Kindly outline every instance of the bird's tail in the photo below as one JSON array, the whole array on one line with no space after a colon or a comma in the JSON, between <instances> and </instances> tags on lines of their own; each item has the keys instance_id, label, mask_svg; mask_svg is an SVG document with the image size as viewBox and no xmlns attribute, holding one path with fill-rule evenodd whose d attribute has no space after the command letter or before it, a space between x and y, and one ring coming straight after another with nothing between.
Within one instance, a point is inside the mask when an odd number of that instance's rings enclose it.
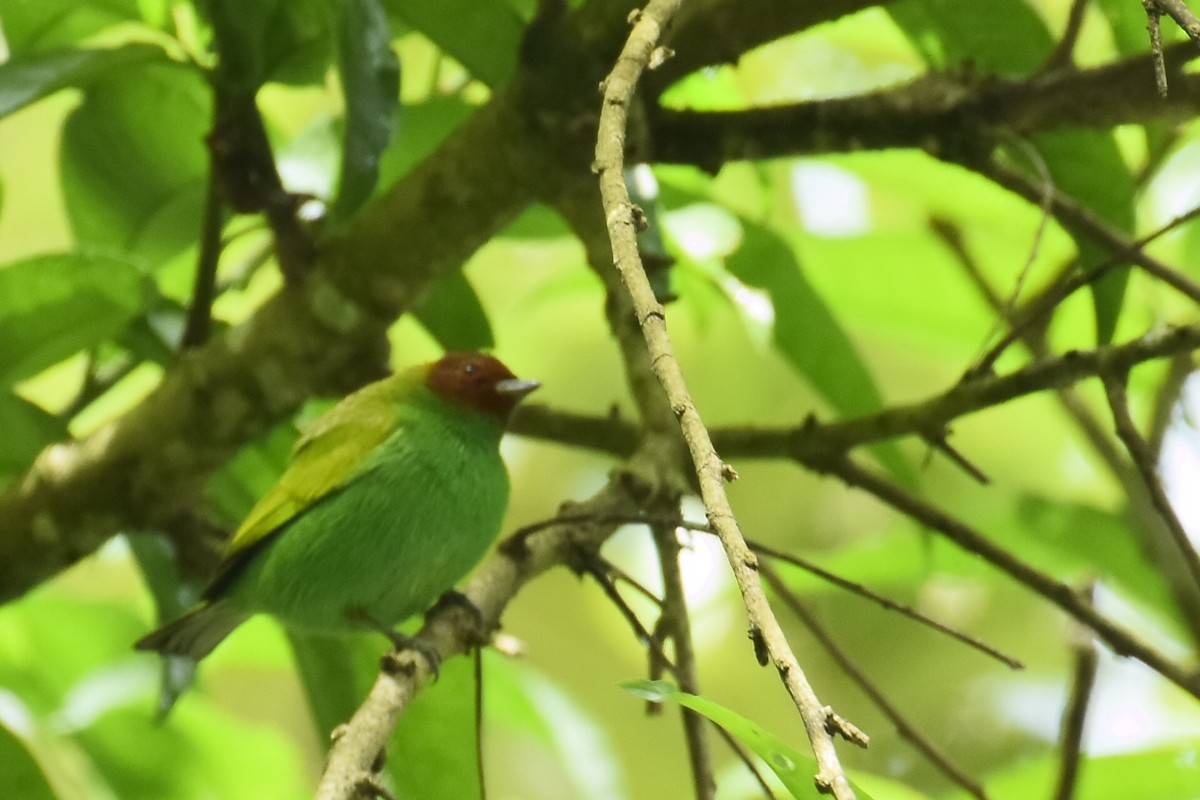
<instances>
[{"instance_id":1,"label":"bird's tail","mask_svg":"<svg viewBox=\"0 0 1200 800\"><path fill-rule=\"evenodd\" d=\"M232 607L224 600L217 600L195 609L152 632L135 643L134 648L138 650L156 651L164 655L179 656L198 661L210 653L224 638L249 617L247 613Z\"/></svg>"}]
</instances>

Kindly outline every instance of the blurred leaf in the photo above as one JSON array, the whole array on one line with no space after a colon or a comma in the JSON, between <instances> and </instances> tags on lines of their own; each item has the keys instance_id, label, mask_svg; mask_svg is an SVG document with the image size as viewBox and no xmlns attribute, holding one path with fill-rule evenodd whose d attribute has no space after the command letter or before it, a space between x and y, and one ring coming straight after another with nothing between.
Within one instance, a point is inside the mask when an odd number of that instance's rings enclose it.
<instances>
[{"instance_id":1,"label":"blurred leaf","mask_svg":"<svg viewBox=\"0 0 1200 800\"><path fill-rule=\"evenodd\" d=\"M1145 8L1136 3L1128 3L1121 0L1096 0L1096 6L1108 22L1119 53L1129 55L1148 51L1150 44L1147 28L1147 17Z\"/></svg>"},{"instance_id":2,"label":"blurred leaf","mask_svg":"<svg viewBox=\"0 0 1200 800\"><path fill-rule=\"evenodd\" d=\"M1034 139L1035 145L1046 165L1057 188L1085 204L1120 233L1129 235L1135 227L1135 187L1133 178L1111 133L1096 131L1060 131L1041 134ZM1096 314L1097 341L1104 345L1112 340L1123 302L1129 269L1112 270L1090 286ZM1083 270L1090 271L1111 258L1112 253L1098 245L1086 234L1075 235Z\"/></svg>"},{"instance_id":3,"label":"blurred leaf","mask_svg":"<svg viewBox=\"0 0 1200 800\"><path fill-rule=\"evenodd\" d=\"M775 347L802 376L843 416L855 416L874 412L882 408L882 399L873 377L832 311L806 278L802 267L788 243L768 228L743 219L744 241L725 263L730 272L744 283L765 289L769 293L774 311L773 336ZM885 442L872 448L891 472L911 483L915 481L913 471L894 442Z\"/></svg>"},{"instance_id":4,"label":"blurred leaf","mask_svg":"<svg viewBox=\"0 0 1200 800\"><path fill-rule=\"evenodd\" d=\"M222 84L243 95L252 95L267 81L301 85L322 83L331 55L330 19L325 0L258 0L250 4L236 0L200 0L199 7L212 24Z\"/></svg>"},{"instance_id":5,"label":"blurred leaf","mask_svg":"<svg viewBox=\"0 0 1200 800\"><path fill-rule=\"evenodd\" d=\"M493 88L503 84L515 70L517 57L524 32L524 23L507 0L441 0L437 3L415 3L398 0L383 0L387 13L401 19L422 33L447 54L463 65L475 78Z\"/></svg>"},{"instance_id":6,"label":"blurred leaf","mask_svg":"<svg viewBox=\"0 0 1200 800\"><path fill-rule=\"evenodd\" d=\"M476 108L455 97L436 97L422 103L405 106L403 123L382 154L379 167L379 185L381 189L392 185L435 150L442 141L474 112Z\"/></svg>"},{"instance_id":7,"label":"blurred leaf","mask_svg":"<svg viewBox=\"0 0 1200 800\"><path fill-rule=\"evenodd\" d=\"M210 95L204 80L196 70L182 65L151 65L132 70L117 71L87 88L84 100L68 117L64 127L61 157L63 196L77 243L133 251L154 265L193 243L198 235L206 183L207 161L203 141L210 125Z\"/></svg>"},{"instance_id":8,"label":"blurred leaf","mask_svg":"<svg viewBox=\"0 0 1200 800\"><path fill-rule=\"evenodd\" d=\"M115 70L154 61L167 61L163 50L156 46L134 43L110 49L83 49L59 51L14 58L0 65L0 118L10 114L59 90L70 87L84 87Z\"/></svg>"},{"instance_id":9,"label":"blurred leaf","mask_svg":"<svg viewBox=\"0 0 1200 800\"><path fill-rule=\"evenodd\" d=\"M56 796L40 766L23 744L4 724L0 723L0 787L4 788L6 796L23 800L55 800Z\"/></svg>"},{"instance_id":10,"label":"blurred leaf","mask_svg":"<svg viewBox=\"0 0 1200 800\"><path fill-rule=\"evenodd\" d=\"M636 680L623 683L622 687L633 694L655 702L674 702L692 709L719 725L749 748L772 769L795 799L822 800L826 795L817 790L813 778L820 770L814 759L793 749L780 739L739 714L704 698L679 691L671 682L663 681ZM860 787L854 786L855 793L862 800L872 800Z\"/></svg>"},{"instance_id":11,"label":"blurred leaf","mask_svg":"<svg viewBox=\"0 0 1200 800\"><path fill-rule=\"evenodd\" d=\"M1097 757L1084 756L1079 766L1079 779L1071 797L1075 800L1129 800L1136 798L1159 800L1195 800L1200 782L1200 760L1196 744L1185 744L1177 749L1147 751ZM1047 756L1021 764L1013 769L987 776L988 797L994 800L1025 800L1032 797L1044 797L1052 793L1061 764L1057 756ZM954 792L943 796L943 800L967 800L966 793Z\"/></svg>"},{"instance_id":12,"label":"blurred leaf","mask_svg":"<svg viewBox=\"0 0 1200 800\"><path fill-rule=\"evenodd\" d=\"M1183 630L1178 611L1164 577L1149 564L1127 522L1115 514L1090 506L1034 495L1023 495L1016 506L1016 529L1005 533L1004 542L1023 550L1033 546L1057 562L1052 571L1060 578L1081 577L1097 572L1143 608L1154 612L1159 619ZM1045 565L1045 556L1038 561Z\"/></svg>"},{"instance_id":13,"label":"blurred leaf","mask_svg":"<svg viewBox=\"0 0 1200 800\"><path fill-rule=\"evenodd\" d=\"M907 2L889 4L887 11L906 34L927 62L936 67L952 67L965 63L982 70L1008 75L1030 73L1049 55L1054 43L1041 18L1025 0L973 0L970 14L963 14L959 0L907 0Z\"/></svg>"},{"instance_id":14,"label":"blurred leaf","mask_svg":"<svg viewBox=\"0 0 1200 800\"><path fill-rule=\"evenodd\" d=\"M440 677L415 696L397 726L389 752L388 766L400 797L454 800L481 796L476 766L476 739L474 717L474 679L473 656L448 660L442 665Z\"/></svg>"},{"instance_id":15,"label":"blurred leaf","mask_svg":"<svg viewBox=\"0 0 1200 800\"><path fill-rule=\"evenodd\" d=\"M498 726L505 741L513 739L515 734L524 739L530 738L548 748L564 771L567 782L581 800L614 800L628 797L620 765L609 738L589 711L556 682L531 666L528 662L516 662L487 649L484 654L485 733ZM548 790L546 771L538 771L526 794L530 795L539 790Z\"/></svg>"},{"instance_id":16,"label":"blurred leaf","mask_svg":"<svg viewBox=\"0 0 1200 800\"><path fill-rule=\"evenodd\" d=\"M4 391L0 395L0 431L4 431L4 446L0 448L0 480L22 472L29 467L35 457L47 444L68 438L64 422L21 397Z\"/></svg>"},{"instance_id":17,"label":"blurred leaf","mask_svg":"<svg viewBox=\"0 0 1200 800\"><path fill-rule=\"evenodd\" d=\"M395 132L400 84L400 64L391 47L387 18L376 0L340 0L338 17L338 60L346 107L340 185L332 213L333 222L345 221L371 194L378 176L381 156Z\"/></svg>"},{"instance_id":18,"label":"blurred leaf","mask_svg":"<svg viewBox=\"0 0 1200 800\"><path fill-rule=\"evenodd\" d=\"M127 260L94 254L63 253L31 258L0 269L0 385L8 385L35 374L80 350L114 336L140 312L148 294L144 280L138 269Z\"/></svg>"},{"instance_id":19,"label":"blurred leaf","mask_svg":"<svg viewBox=\"0 0 1200 800\"><path fill-rule=\"evenodd\" d=\"M471 284L461 271L456 271L446 276L436 284L420 305L413 310L414 316L443 347L449 350L469 350L488 349L494 346L494 340L489 320L479 298Z\"/></svg>"},{"instance_id":20,"label":"blurred leaf","mask_svg":"<svg viewBox=\"0 0 1200 800\"><path fill-rule=\"evenodd\" d=\"M206 498L217 513L218 519L232 528L248 514L255 502L273 486L283 472L293 445L299 434L295 425L289 421L278 425L261 438L242 448L237 455L211 476L205 487Z\"/></svg>"},{"instance_id":21,"label":"blurred leaf","mask_svg":"<svg viewBox=\"0 0 1200 800\"><path fill-rule=\"evenodd\" d=\"M16 0L4 4L2 16L4 37L11 55L15 57L38 51L44 51L69 46L118 22L141 19L139 0Z\"/></svg>"},{"instance_id":22,"label":"blurred leaf","mask_svg":"<svg viewBox=\"0 0 1200 800\"><path fill-rule=\"evenodd\" d=\"M974 0L970 15L961 15L954 0L910 0L889 6L888 11L931 65L943 67L967 64L978 70L1003 74L1030 74L1042 65L1055 44L1038 13L1025 0ZM1110 132L1071 130L1038 135L1033 144L1058 189L1089 206L1122 233L1131 233L1134 225L1134 181ZM1096 319L1097 340L1102 344L1111 341L1121 309L1128 270L1116 270L1091 286ZM1083 235L1075 237L1084 270L1095 268L1109 255ZM1020 149L1014 151L1022 164L1030 160Z\"/></svg>"},{"instance_id":23,"label":"blurred leaf","mask_svg":"<svg viewBox=\"0 0 1200 800\"><path fill-rule=\"evenodd\" d=\"M316 736L323 741L327 739L336 726L347 722L365 698L378 672L380 656L386 651L387 645L383 637L362 635L340 637L303 633L290 630L286 632L316 727Z\"/></svg>"},{"instance_id":24,"label":"blurred leaf","mask_svg":"<svg viewBox=\"0 0 1200 800\"><path fill-rule=\"evenodd\" d=\"M280 732L258 723L239 721L213 711L206 704L194 703L180 706L165 724L157 724L147 708L128 707L110 712L76 735L95 767L122 800L160 800L164 798L292 798L312 795L299 750Z\"/></svg>"}]
</instances>

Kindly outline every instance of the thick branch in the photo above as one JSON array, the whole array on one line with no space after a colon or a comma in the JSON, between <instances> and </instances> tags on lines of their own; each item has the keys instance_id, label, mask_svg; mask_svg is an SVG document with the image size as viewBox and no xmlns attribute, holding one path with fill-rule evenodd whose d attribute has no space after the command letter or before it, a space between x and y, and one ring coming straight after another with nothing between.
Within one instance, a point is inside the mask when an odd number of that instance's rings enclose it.
<instances>
[{"instance_id":1,"label":"thick branch","mask_svg":"<svg viewBox=\"0 0 1200 800\"><path fill-rule=\"evenodd\" d=\"M1153 77L1150 56L1142 56L1083 71L1061 70L1024 80L995 77L979 78L960 72L933 73L908 84L859 96L726 112L698 112L654 108L649 119L654 161L695 164L713 172L727 161L892 148L921 148L955 160L973 161L987 155L998 133L1025 135L1066 127L1110 128L1114 125L1191 117L1200 106L1200 77L1183 72L1196 53L1193 45L1170 47L1165 54L1172 92L1166 100L1147 90Z\"/></svg>"}]
</instances>

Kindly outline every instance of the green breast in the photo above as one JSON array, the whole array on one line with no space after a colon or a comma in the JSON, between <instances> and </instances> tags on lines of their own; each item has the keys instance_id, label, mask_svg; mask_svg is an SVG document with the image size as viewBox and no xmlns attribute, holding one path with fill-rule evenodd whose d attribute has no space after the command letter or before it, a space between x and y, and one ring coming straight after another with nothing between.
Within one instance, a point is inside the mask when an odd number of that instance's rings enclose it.
<instances>
[{"instance_id":1,"label":"green breast","mask_svg":"<svg viewBox=\"0 0 1200 800\"><path fill-rule=\"evenodd\" d=\"M501 430L497 421L447 407L435 401L404 405L395 431L369 455L353 479L284 527L253 557L231 593L231 599L246 610L269 612L294 628L328 630L348 627L347 613L361 613L390 626L426 609L478 562L499 531L508 499L507 473L498 452Z\"/></svg>"}]
</instances>

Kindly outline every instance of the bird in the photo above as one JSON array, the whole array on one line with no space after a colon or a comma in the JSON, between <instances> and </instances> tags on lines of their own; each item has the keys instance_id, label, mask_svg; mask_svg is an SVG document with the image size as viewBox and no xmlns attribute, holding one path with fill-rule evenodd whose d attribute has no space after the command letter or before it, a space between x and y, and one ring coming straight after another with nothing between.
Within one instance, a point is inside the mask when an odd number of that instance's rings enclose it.
<instances>
[{"instance_id":1,"label":"bird","mask_svg":"<svg viewBox=\"0 0 1200 800\"><path fill-rule=\"evenodd\" d=\"M314 634L374 629L400 642L394 626L431 606L480 560L500 530L509 495L509 477L498 446L514 406L541 384L518 378L494 356L473 352L448 352L439 360L401 371L348 395L310 425L296 443L282 475L253 508L235 532L197 607L136 641L134 648L198 662L254 614L269 613L290 629Z\"/></svg>"}]
</instances>

